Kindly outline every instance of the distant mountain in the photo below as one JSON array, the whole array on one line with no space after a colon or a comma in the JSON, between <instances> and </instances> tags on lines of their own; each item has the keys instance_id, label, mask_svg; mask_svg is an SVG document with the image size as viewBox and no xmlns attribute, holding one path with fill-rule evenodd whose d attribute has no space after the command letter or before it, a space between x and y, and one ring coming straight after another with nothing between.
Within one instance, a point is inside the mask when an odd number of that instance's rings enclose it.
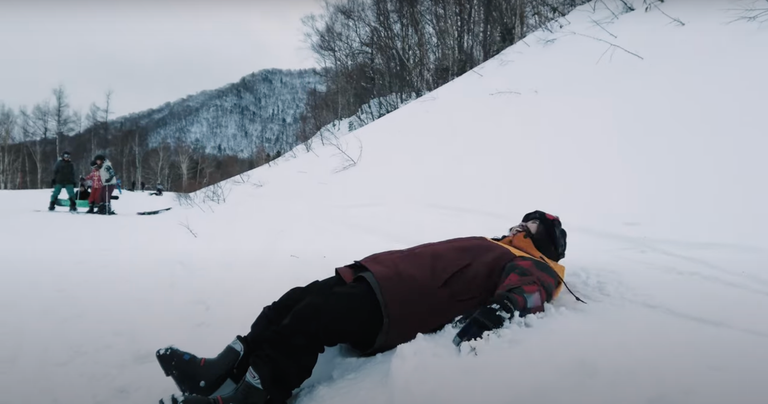
<instances>
[{"instance_id":1,"label":"distant mountain","mask_svg":"<svg viewBox=\"0 0 768 404\"><path fill-rule=\"evenodd\" d=\"M235 83L213 90L207 90L152 109L120 117L111 122L111 126L119 130L140 129L147 132L148 147L154 147L163 142L181 142L202 147L207 153L246 156L253 155L259 146L263 145L267 153L285 152L299 143L295 137L309 88L322 88L320 77L311 69L293 70L267 69L247 75Z\"/></svg>"}]
</instances>

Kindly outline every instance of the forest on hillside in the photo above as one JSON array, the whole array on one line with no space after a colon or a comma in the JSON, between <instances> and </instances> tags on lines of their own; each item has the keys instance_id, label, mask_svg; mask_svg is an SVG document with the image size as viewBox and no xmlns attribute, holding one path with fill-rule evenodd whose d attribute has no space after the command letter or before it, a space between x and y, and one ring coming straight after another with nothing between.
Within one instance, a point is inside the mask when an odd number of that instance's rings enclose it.
<instances>
[{"instance_id":1,"label":"forest on hillside","mask_svg":"<svg viewBox=\"0 0 768 404\"><path fill-rule=\"evenodd\" d=\"M308 90L322 85L315 70L286 70L270 69L251 74L236 82L215 90L208 90L138 113L115 117L112 105L118 95L108 90L100 103L93 103L86 114L70 109L68 90L63 85L51 90L50 96L29 109L23 106L16 110L0 105L0 189L25 189L49 187L53 166L63 151L69 151L78 171L85 174L90 170L89 163L95 154L104 154L110 159L124 183L135 181L163 185L168 189L184 192L193 191L269 162L297 144L296 134Z\"/></svg>"},{"instance_id":2,"label":"forest on hillside","mask_svg":"<svg viewBox=\"0 0 768 404\"><path fill-rule=\"evenodd\" d=\"M537 30L557 30L569 24L566 15L587 0L345 0L325 3L323 11L303 18L306 40L316 58L317 69L290 71L274 69L255 73L220 89L205 91L141 113L115 118L110 106L113 95L110 91L85 113L70 111L64 86L52 90L50 97L30 108L11 109L0 104L0 190L50 187L51 168L63 149L70 151L79 171L87 173L89 161L96 152L108 155L125 184L133 180L162 184L169 190L188 193L267 163L303 143L308 151L315 137L325 144L324 130L329 124L351 117L350 129L357 129L464 74ZM587 7L608 9L613 18L636 9L632 0L600 0L591 2ZM642 0L641 6L648 9L661 1ZM613 20L593 21L604 30Z\"/></svg>"}]
</instances>

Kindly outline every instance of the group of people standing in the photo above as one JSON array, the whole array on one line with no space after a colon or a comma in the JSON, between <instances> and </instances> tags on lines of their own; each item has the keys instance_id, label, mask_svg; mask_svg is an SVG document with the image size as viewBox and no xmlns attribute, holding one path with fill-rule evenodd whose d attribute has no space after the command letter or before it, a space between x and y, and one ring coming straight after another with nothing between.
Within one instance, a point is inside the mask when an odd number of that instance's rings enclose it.
<instances>
[{"instance_id":1,"label":"group of people standing","mask_svg":"<svg viewBox=\"0 0 768 404\"><path fill-rule=\"evenodd\" d=\"M118 182L115 172L110 161L104 155L98 154L91 162L92 172L85 177L80 177L80 193L88 193L89 210L85 213L104 214L114 214L110 201ZM65 151L54 167L53 192L50 199L49 210L54 210L59 196L62 190L66 190L70 202L69 211L77 211L77 200L86 195L76 195L74 187L77 182L75 178L75 169L69 152ZM87 190L90 183L90 192Z\"/></svg>"},{"instance_id":2,"label":"group of people standing","mask_svg":"<svg viewBox=\"0 0 768 404\"><path fill-rule=\"evenodd\" d=\"M65 150L61 155L54 167L54 177L52 181L53 189L48 210L55 210L56 202L62 190L66 190L69 200L69 211L77 212L77 200L88 200L89 206L87 213L104 214L110 215L115 213L111 208L112 195L116 188L122 193L120 186L121 181L117 177L111 162L102 154L96 155L90 164L92 169L91 173L84 177L80 176L79 181L79 188L76 192L74 186L78 183L76 178L74 165L71 160L71 154ZM164 189L159 183L154 191L150 195L162 196ZM130 191L136 191L136 181L132 180ZM145 191L146 184L141 180L141 192Z\"/></svg>"}]
</instances>

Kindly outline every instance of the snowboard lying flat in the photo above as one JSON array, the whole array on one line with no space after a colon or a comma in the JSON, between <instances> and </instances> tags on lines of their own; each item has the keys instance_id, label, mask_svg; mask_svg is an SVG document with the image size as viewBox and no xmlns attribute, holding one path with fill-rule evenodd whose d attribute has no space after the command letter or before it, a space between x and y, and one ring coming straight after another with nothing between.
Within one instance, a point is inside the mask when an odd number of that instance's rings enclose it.
<instances>
[{"instance_id":1,"label":"snowboard lying flat","mask_svg":"<svg viewBox=\"0 0 768 404\"><path fill-rule=\"evenodd\" d=\"M162 212L170 210L172 208L168 207L170 208L166 208L158 210L153 211L137 212L137 215L153 215L158 214Z\"/></svg>"},{"instance_id":2,"label":"snowboard lying flat","mask_svg":"<svg viewBox=\"0 0 768 404\"><path fill-rule=\"evenodd\" d=\"M81 211L73 212L66 210L57 210L51 211L45 210L37 209L32 211L37 212L56 213L60 213L79 214L86 214L85 211Z\"/></svg>"}]
</instances>

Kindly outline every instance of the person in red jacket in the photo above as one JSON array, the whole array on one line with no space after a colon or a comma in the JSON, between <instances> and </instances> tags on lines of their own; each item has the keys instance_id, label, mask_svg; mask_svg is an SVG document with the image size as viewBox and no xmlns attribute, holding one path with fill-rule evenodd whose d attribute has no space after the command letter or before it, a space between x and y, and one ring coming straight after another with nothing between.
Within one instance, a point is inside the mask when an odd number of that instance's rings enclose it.
<instances>
[{"instance_id":1,"label":"person in red jacket","mask_svg":"<svg viewBox=\"0 0 768 404\"><path fill-rule=\"evenodd\" d=\"M89 204L89 208L86 213L92 214L97 212L93 209L101 203L103 182L101 178L100 169L95 161L91 162L92 171L88 176L79 178L82 181L90 181L92 185L91 186L91 191L88 200Z\"/></svg>"},{"instance_id":2,"label":"person in red jacket","mask_svg":"<svg viewBox=\"0 0 768 404\"><path fill-rule=\"evenodd\" d=\"M564 284L565 268L558 262L565 257L567 235L558 217L541 211L525 214L520 224L510 229L507 235L497 238L465 237L424 244L406 249L378 253L336 269L334 276L292 289L263 310L245 336L238 336L215 358L201 358L172 346L156 351L157 359L165 374L173 379L184 396L160 400L160 404L274 404L286 402L294 390L310 377L319 355L327 347L345 343L364 356L384 352L413 339L420 333L436 332L452 324L460 329L454 339L455 346L482 337L484 333L502 327L516 312L520 317L544 311L544 304L556 298ZM234 390L215 396L228 379L238 384Z\"/></svg>"}]
</instances>

